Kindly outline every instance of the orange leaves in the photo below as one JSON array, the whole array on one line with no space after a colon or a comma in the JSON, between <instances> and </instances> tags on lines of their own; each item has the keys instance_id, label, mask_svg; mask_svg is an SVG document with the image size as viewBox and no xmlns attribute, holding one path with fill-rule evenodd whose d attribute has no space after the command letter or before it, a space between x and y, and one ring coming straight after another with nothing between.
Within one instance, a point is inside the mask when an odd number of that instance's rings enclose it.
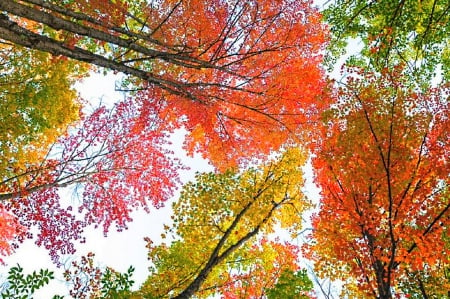
<instances>
[{"instance_id":1,"label":"orange leaves","mask_svg":"<svg viewBox=\"0 0 450 299\"><path fill-rule=\"evenodd\" d=\"M254 157L260 158L279 149L286 143L297 139L305 130L304 123L316 121L323 101L316 101L324 85L320 64L326 38L325 26L320 22L320 14L310 1L281 0L275 3L257 0L247 1L154 1L79 1L66 4L42 3L37 6L29 6L9 0L1 6L12 16L19 16L38 20L41 15L46 26L41 32L30 32L25 28L12 28L6 20L2 26L12 40L17 42L11 29L20 30L30 37L46 39L46 43L29 43L29 38L21 42L26 46L83 61L124 73L135 77L125 83L139 89L146 88L135 96L161 101L160 115L163 120L169 114L171 123L167 127L184 126L189 131L202 129L205 139L188 139L187 149L194 149L210 159L218 169L245 164ZM69 47L60 45L61 38L68 43L76 42Z\"/></svg>"},{"instance_id":2,"label":"orange leaves","mask_svg":"<svg viewBox=\"0 0 450 299\"><path fill-rule=\"evenodd\" d=\"M7 211L2 205L0 208L0 255L4 256L10 254L13 248L12 247L11 241L19 235L25 229L18 222L16 218ZM0 263L3 263L3 261L0 257Z\"/></svg>"},{"instance_id":3,"label":"orange leaves","mask_svg":"<svg viewBox=\"0 0 450 299\"><path fill-rule=\"evenodd\" d=\"M185 1L168 6L171 17L154 33L165 32L164 41L173 45L182 45L192 50L189 64L172 64L166 60L152 65L154 74L159 74L160 78L174 83L175 93L171 90L159 91L157 86L150 85L148 90L140 92L139 96L150 98L157 97L165 102L160 114L167 116L177 126L183 126L194 134L187 139L186 149L200 152L221 170L243 163L253 157L260 157L280 148L286 142L300 133L300 125L317 118L317 96L321 93L323 85L319 51L323 46L325 37L318 17L309 23L297 16L317 16L317 12L306 3L295 1L281 1L276 6L265 3L212 2L206 7L203 1ZM186 23L190 34L179 28L179 23Z\"/></svg>"},{"instance_id":4,"label":"orange leaves","mask_svg":"<svg viewBox=\"0 0 450 299\"><path fill-rule=\"evenodd\" d=\"M393 72L374 74L361 72L349 77L344 88L335 91L335 104L332 112L327 113L320 147L312 148L316 155L313 161L317 172L316 181L322 189L321 209L312 222L315 229L313 237L316 243L309 248L309 255L317 261L318 268L328 273L327 269L335 263L346 265L348 272L341 274L339 279L360 279L360 287L370 292L394 286L405 277L405 269L416 271L435 264L448 254L443 241L449 205L445 192L448 182L448 167L444 161L449 149L448 134L449 119L440 116L448 113L448 103L444 100L450 89L446 86L419 92L403 82L400 68Z\"/></svg>"}]
</instances>

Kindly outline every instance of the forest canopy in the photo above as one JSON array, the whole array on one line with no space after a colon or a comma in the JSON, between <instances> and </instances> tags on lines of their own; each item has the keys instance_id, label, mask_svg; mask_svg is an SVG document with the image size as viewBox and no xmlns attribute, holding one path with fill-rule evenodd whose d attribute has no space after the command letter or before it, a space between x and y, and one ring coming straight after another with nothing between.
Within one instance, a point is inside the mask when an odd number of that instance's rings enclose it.
<instances>
[{"instance_id":1,"label":"forest canopy","mask_svg":"<svg viewBox=\"0 0 450 299\"><path fill-rule=\"evenodd\" d=\"M82 257L64 272L69 297L82 298L207 298L214 295L226 298L295 298L330 297L333 280L342 285L340 296L363 298L444 298L450 295L449 237L450 205L448 194L449 168L449 28L450 4L443 0L402 1L332 0L319 9L313 1L279 0L167 0L161 1L131 0L1 0L0 11L0 255L10 255L28 238L47 249L56 266L63 266L62 257L76 253L77 246L85 241L86 228L100 228L106 236L111 229L126 230L135 210L151 211L172 207L173 215L161 233L163 241L146 239L150 269L143 285L133 285L133 267L122 273L111 268L97 266L93 254ZM78 95L73 85L93 73L121 73L123 77L116 88L126 95L112 104L89 103ZM13 266L1 292L4 298L28 297L54 279L55 273L45 269L26 276L21 265ZM180 128L186 132L183 148L190 155L198 154L213 166L213 172L200 173L182 185L179 175L187 169L171 145L171 139ZM321 190L317 197L308 197L309 179ZM70 202L61 190L72 190L78 200ZM304 175L309 166L313 175Z\"/></svg>"}]
</instances>

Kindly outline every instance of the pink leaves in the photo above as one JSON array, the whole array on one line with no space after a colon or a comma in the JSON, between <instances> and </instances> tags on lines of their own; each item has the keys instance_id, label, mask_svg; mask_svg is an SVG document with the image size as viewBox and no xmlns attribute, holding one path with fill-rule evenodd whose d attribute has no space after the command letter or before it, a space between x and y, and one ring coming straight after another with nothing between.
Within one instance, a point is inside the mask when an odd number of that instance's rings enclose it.
<instances>
[{"instance_id":1,"label":"pink leaves","mask_svg":"<svg viewBox=\"0 0 450 299\"><path fill-rule=\"evenodd\" d=\"M119 230L125 229L131 218L131 213L134 209L143 208L148 212L150 206L159 207L171 196L178 182L177 170L181 167L179 162L166 147L168 133L161 129L160 122L152 102L148 100L142 102L139 98L122 100L111 109L100 107L84 118L80 126L71 130L69 135L62 137L54 147L49 156L54 157L30 169L30 175L24 176L22 185L15 191L23 196L14 198L6 207L17 217L19 223L28 229L28 234L24 230L17 240L22 241L27 237L31 237L30 228L34 227L38 228L36 244L47 248L56 263L60 254L69 254L74 252L73 240L83 241L82 232L85 227L91 225L97 226L102 225L104 233L113 225ZM75 203L76 211L72 211L72 207L63 208L67 199L67 194L63 197L59 196L58 189L69 186L75 186L71 190L79 194L79 202Z\"/></svg>"}]
</instances>

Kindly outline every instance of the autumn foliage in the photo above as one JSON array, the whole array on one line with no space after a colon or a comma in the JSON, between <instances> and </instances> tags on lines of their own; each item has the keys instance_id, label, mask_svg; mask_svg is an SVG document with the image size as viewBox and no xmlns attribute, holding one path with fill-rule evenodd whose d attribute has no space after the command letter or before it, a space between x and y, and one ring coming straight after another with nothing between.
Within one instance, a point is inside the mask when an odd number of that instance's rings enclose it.
<instances>
[{"instance_id":1,"label":"autumn foliage","mask_svg":"<svg viewBox=\"0 0 450 299\"><path fill-rule=\"evenodd\" d=\"M319 65L325 40L325 32L317 9L312 8L310 1L285 0L274 3L270 1L177 1L150 2L140 1L94 1L73 3L63 6L49 1L35 0L18 1L6 0L0 5L9 15L0 21L0 28L4 38L24 46L64 56L131 75L130 79L125 82L125 88L142 89L136 96L159 101L160 117L178 127L183 126L191 133L185 145L189 152L200 152L222 171L231 165L241 164L255 155L263 155L278 149L290 138L299 133L299 125L314 121L322 102L316 98L323 86L322 73ZM15 21L25 18L41 23L41 27L29 29ZM115 12L114 17L103 17L111 15L111 11Z\"/></svg>"},{"instance_id":2,"label":"autumn foliage","mask_svg":"<svg viewBox=\"0 0 450 299\"><path fill-rule=\"evenodd\" d=\"M5 210L17 217L17 223L26 228L15 240L20 241L32 236L29 229L38 226L37 243L49 249L56 262L59 254L74 253L73 239L83 241L82 232L87 225L102 226L105 234L113 224L121 231L131 219L130 214L136 208L160 207L171 195L177 183L177 171L181 167L168 150L168 137L177 127L188 130L185 147L189 153L199 152L220 170L253 162L299 138L304 124L315 121L322 104L316 97L323 87L322 72L319 66L326 35L318 12L309 1L277 1L276 5L263 1L168 1L158 2L136 1L77 1L7 0L1 2L0 35L5 44L14 44L11 51L17 54L17 67L41 58L45 75L31 73L35 80L44 77L51 86L34 95L40 106L32 111L49 121L59 120L60 124L51 131L42 129L35 123L16 140L37 130L36 140L44 142L35 158L21 162L20 167L11 164L11 159L4 161L12 168L2 175L0 189ZM129 75L119 88L130 91L128 99L118 102L110 109L99 107L93 111L83 110L80 121L66 132L67 125L77 118L77 109L64 103L75 96L65 78L78 78L88 64L95 71L102 67ZM79 200L69 206L60 196L60 189L70 186ZM14 153L30 153L37 148L33 144L17 145ZM13 116L24 113L14 106L12 97L7 106ZM46 99L52 99L54 110L46 111L42 103L51 103ZM33 49L31 56L19 55L23 48ZM58 105L71 108L67 112L57 109Z\"/></svg>"},{"instance_id":3,"label":"autumn foliage","mask_svg":"<svg viewBox=\"0 0 450 299\"><path fill-rule=\"evenodd\" d=\"M172 195L177 179L176 170L180 167L176 158L171 157L171 152L164 146L167 142L165 133L158 130L158 119L154 119L151 112L147 110L146 118L142 117L142 105L136 100L129 99L116 104L113 108L100 107L91 114L83 118L82 126L76 129L72 129L71 134L63 136L52 148L47 159L37 166L32 165L12 178L3 182L1 197L8 202L4 206L15 215L22 226L30 228L35 225L40 228L37 238L37 244L47 247L56 262L60 254L74 253L73 241L78 239L83 241L82 232L85 227L92 224L96 226L102 225L105 234L113 224L119 231L127 227L127 222L131 221L130 213L136 208L149 209L149 206L160 207L165 200ZM79 200L72 206L62 203L58 188L73 186L78 193ZM24 231L19 241L31 236L30 232ZM53 155L60 159L50 159Z\"/></svg>"},{"instance_id":4,"label":"autumn foliage","mask_svg":"<svg viewBox=\"0 0 450 299\"><path fill-rule=\"evenodd\" d=\"M311 1L285 0L164 0L92 0L68 1L46 0L0 0L0 255L8 255L28 237L47 249L57 264L62 255L75 253L75 241L84 242L83 230L89 226L100 227L106 236L111 227L124 231L135 209L161 208L179 186L179 171L185 168L171 150L170 138L177 129L187 132L183 147L190 155L199 154L214 166L215 172L197 174L195 180L183 186L180 197L174 201L172 221L164 227L162 244L147 240L148 256L152 264L146 281L137 292L130 292L132 270L124 274L94 266L92 254L84 258L65 274L75 297L125 295L149 298L180 298L218 296L225 298L306 298L312 286L299 258L302 254L313 262L317 276L344 282L341 296L384 299L400 297L424 298L449 295L450 278L449 197L449 84L448 13L450 6L443 0L403 1L329 0L323 19ZM126 95L109 106L82 101L73 89L73 83L92 72L109 71L125 74L115 87ZM303 194L303 165L310 156L316 185L321 189L311 231L303 250L297 243L305 222L301 214L312 206ZM354 36L363 50L342 59L341 80L327 82L321 64L334 65ZM272 235L281 231L292 239L286 240Z\"/></svg>"},{"instance_id":5,"label":"autumn foliage","mask_svg":"<svg viewBox=\"0 0 450 299\"><path fill-rule=\"evenodd\" d=\"M196 182L186 184L178 201L174 205L173 225L166 225L163 237L172 239L170 243L155 244L148 239L149 258L153 265L150 270L150 275L139 292L141 296L188 298L193 295L203 298L216 294L226 298L259 297L265 295L268 289L274 288L283 271L297 271L300 267L297 260L299 246L279 240L269 240L267 236L274 232L275 224L293 233L301 228L301 213L310 205L301 192L303 182L301 167L305 161L304 155L298 148L286 150L278 159L242 172L230 170L221 174L206 173L197 176Z\"/></svg>"},{"instance_id":6,"label":"autumn foliage","mask_svg":"<svg viewBox=\"0 0 450 299\"><path fill-rule=\"evenodd\" d=\"M322 188L320 211L313 219L313 244L308 247L309 257L316 261L318 271L322 275L343 280L349 284L347 291L354 296L371 296L379 298L392 298L391 287L395 287L411 272L422 270L440 263L448 263L448 249L444 241L449 223L448 211L450 206L447 190L449 166L447 159L449 152L449 128L448 107L449 86L442 86L423 91L402 80L402 67L391 70L386 70L381 74L365 72L359 69L350 69L346 82L334 92L334 107L327 112L321 129L322 141L313 149L316 156L313 161L317 173L316 182Z\"/></svg>"}]
</instances>

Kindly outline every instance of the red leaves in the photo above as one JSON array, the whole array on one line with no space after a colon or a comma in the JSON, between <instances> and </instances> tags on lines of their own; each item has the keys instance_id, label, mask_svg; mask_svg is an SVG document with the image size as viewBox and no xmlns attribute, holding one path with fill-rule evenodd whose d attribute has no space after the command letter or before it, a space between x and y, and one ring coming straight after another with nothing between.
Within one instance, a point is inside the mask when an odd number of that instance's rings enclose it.
<instances>
[{"instance_id":1,"label":"red leaves","mask_svg":"<svg viewBox=\"0 0 450 299\"><path fill-rule=\"evenodd\" d=\"M190 56L195 62L189 62L194 67L184 67L162 61L154 65L152 71L168 82L174 82L176 91L161 90L158 84L138 93L144 98L161 100L163 104L159 113L176 127L184 126L191 133L186 140L186 149L190 152L199 152L220 169L245 163L253 158L262 156L280 148L286 141L299 134L302 129L299 125L316 120L318 111L322 104L316 99L323 89L322 70L318 67L321 60L319 53L323 46L325 39L318 12L307 3L296 1L279 1L276 6L260 1L241 3L216 1L207 5L202 1L184 2L173 11L173 16L166 21L154 35L165 32L162 37L167 43L181 45L194 51ZM182 33L179 23L189 23L190 34Z\"/></svg>"},{"instance_id":2,"label":"red leaves","mask_svg":"<svg viewBox=\"0 0 450 299\"><path fill-rule=\"evenodd\" d=\"M71 208L65 208L60 206L60 198L55 187L35 192L24 198L17 198L15 204L7 207L17 218L17 222L26 228L20 235L16 237L17 241L22 242L26 238L31 238L32 234L30 231L32 227L38 228L36 245L45 247L48 251L55 263L60 263L58 259L60 254L73 254L75 250L73 243L74 240L84 240L81 234L86 225L70 213Z\"/></svg>"},{"instance_id":3,"label":"red leaves","mask_svg":"<svg viewBox=\"0 0 450 299\"><path fill-rule=\"evenodd\" d=\"M130 213L135 209L143 208L149 211L149 206L159 207L170 197L178 182L177 171L180 166L178 162L165 147L167 135L160 127L160 122L155 113L150 102L143 103L136 99L128 99L116 104L113 109L99 108L90 115L84 118L81 127L71 130L71 134L62 138L53 148L51 155L54 159L45 161L41 165L30 167L27 173L20 175L20 185L14 180L7 186L13 200L5 207L17 217L17 222L28 229L38 226L37 243L47 248L56 262L59 254L74 253L73 240L83 240L82 231L88 225L102 225L105 235L113 223L121 231L131 219ZM70 207L65 208L57 188L74 185L81 196L76 212ZM24 230L18 238L18 242L32 235Z\"/></svg>"},{"instance_id":4,"label":"red leaves","mask_svg":"<svg viewBox=\"0 0 450 299\"><path fill-rule=\"evenodd\" d=\"M10 254L12 250L12 246L11 241L23 232L24 228L20 224L13 215L11 215L1 204L0 209L0 255L3 256ZM3 261L0 257L0 263L3 263Z\"/></svg>"},{"instance_id":5,"label":"red leaves","mask_svg":"<svg viewBox=\"0 0 450 299\"><path fill-rule=\"evenodd\" d=\"M104 131L93 140L102 150L97 152L96 170L86 182L84 193L84 201L79 211L88 211L89 216L86 220L93 223L104 222L104 230L106 234L110 224L115 222L118 229L126 228L125 223L131 220L129 214L133 208L141 207L148 208L148 203L158 207L171 195L177 181L176 172L178 165L177 159L173 158L168 150L164 149L167 135L159 128L159 121L154 112L150 111L152 103L146 102L139 104L137 99L130 99L116 105L115 109L108 119L99 119L89 126L85 125L84 129L90 135L99 127L105 127ZM143 115L142 109L147 109Z\"/></svg>"}]
</instances>

